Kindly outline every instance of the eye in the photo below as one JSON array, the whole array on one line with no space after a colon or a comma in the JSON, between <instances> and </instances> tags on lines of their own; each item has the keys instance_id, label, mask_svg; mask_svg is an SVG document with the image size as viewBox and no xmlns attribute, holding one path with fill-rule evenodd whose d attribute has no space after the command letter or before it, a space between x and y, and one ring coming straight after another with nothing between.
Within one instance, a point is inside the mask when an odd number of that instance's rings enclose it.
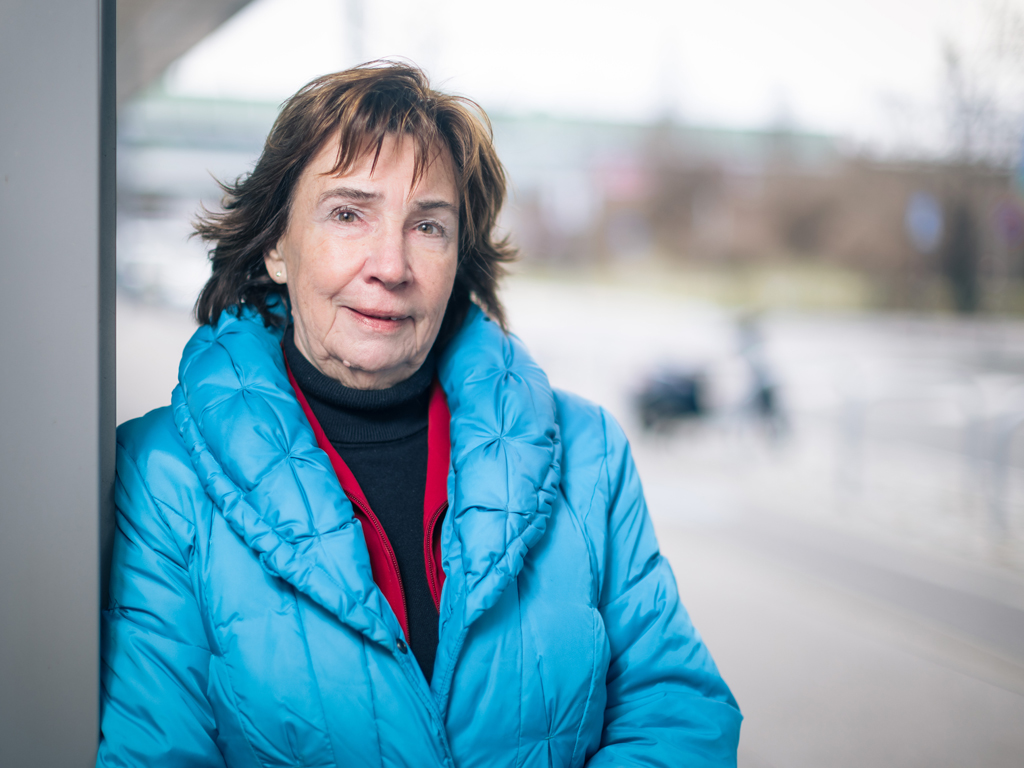
<instances>
[{"instance_id":1,"label":"eye","mask_svg":"<svg viewBox=\"0 0 1024 768\"><path fill-rule=\"evenodd\" d=\"M339 221L343 223L353 223L357 220L357 216L355 212L347 209L339 209L334 212L334 217Z\"/></svg>"},{"instance_id":2,"label":"eye","mask_svg":"<svg viewBox=\"0 0 1024 768\"><path fill-rule=\"evenodd\" d=\"M422 233L428 235L442 235L444 232L440 225L435 222L425 221L417 225L417 230Z\"/></svg>"}]
</instances>

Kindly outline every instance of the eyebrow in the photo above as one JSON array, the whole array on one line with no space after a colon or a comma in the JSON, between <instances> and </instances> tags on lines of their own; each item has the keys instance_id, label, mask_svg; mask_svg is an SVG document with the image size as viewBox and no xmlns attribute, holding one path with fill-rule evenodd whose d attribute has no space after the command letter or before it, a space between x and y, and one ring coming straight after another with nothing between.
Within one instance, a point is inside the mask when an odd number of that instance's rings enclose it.
<instances>
[{"instance_id":1,"label":"eyebrow","mask_svg":"<svg viewBox=\"0 0 1024 768\"><path fill-rule=\"evenodd\" d=\"M318 205L332 198L342 198L362 202L376 202L381 200L383 196L379 193L351 187L338 187L326 190L320 195ZM428 199L416 203L415 207L418 211L445 210L458 216L458 207L452 203L442 199Z\"/></svg>"},{"instance_id":2,"label":"eyebrow","mask_svg":"<svg viewBox=\"0 0 1024 768\"><path fill-rule=\"evenodd\" d=\"M380 193L372 192L356 188L346 187L340 187L327 190L320 195L319 204L331 198L338 197L350 199L363 202L367 202L380 200L382 196Z\"/></svg>"},{"instance_id":3,"label":"eyebrow","mask_svg":"<svg viewBox=\"0 0 1024 768\"><path fill-rule=\"evenodd\" d=\"M419 211L442 210L446 210L457 215L458 213L458 208L450 202L443 200L425 200L417 203L415 207Z\"/></svg>"}]
</instances>

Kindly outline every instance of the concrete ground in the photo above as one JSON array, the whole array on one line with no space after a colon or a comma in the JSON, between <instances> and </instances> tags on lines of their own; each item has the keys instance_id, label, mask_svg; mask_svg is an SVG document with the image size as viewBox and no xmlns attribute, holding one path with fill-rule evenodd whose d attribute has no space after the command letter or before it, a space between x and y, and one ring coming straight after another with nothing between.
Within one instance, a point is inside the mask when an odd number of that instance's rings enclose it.
<instances>
[{"instance_id":1,"label":"concrete ground","mask_svg":"<svg viewBox=\"0 0 1024 768\"><path fill-rule=\"evenodd\" d=\"M689 524L658 517L658 530L664 553L672 562L684 601L745 713L739 763L749 768L823 766L1022 766L1024 753L1024 610L991 598L1004 584L995 576L989 596L942 584L877 563L877 545L779 519L735 520L726 525ZM946 580L956 573L965 585L979 576L947 564Z\"/></svg>"},{"instance_id":2,"label":"concrete ground","mask_svg":"<svg viewBox=\"0 0 1024 768\"><path fill-rule=\"evenodd\" d=\"M847 412L814 387L831 343L847 351L892 342L892 327L792 320L779 353L791 376L792 436L777 446L748 425L729 419L652 435L638 429L629 400L643 372L663 359L679 361L687 353L709 359L731 344L728 323L715 308L690 306L613 287L571 287L518 280L506 292L512 323L556 384L607 405L628 430L664 553L673 565L683 599L745 713L739 764L750 768L793 768L829 766L1024 766L1024 571L1020 564L1019 521L995 537L984 511L984 483L951 446L959 420L909 420L907 406L864 427L852 453L831 416ZM122 302L118 306L118 421L168 402L181 349L194 328L183 311ZM1000 350L1024 338L1019 328L999 328ZM938 346L930 362L954 357L957 347ZM1003 366L1000 382L1017 385L1013 366ZM846 470L858 451L862 455L855 478ZM908 345L918 349L928 333Z\"/></svg>"}]
</instances>

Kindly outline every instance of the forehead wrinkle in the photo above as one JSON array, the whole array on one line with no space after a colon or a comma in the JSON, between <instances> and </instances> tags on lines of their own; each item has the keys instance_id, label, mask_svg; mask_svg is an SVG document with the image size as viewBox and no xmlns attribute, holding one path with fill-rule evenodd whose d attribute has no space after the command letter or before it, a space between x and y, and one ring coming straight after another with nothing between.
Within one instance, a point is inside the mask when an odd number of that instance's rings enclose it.
<instances>
[{"instance_id":1,"label":"forehead wrinkle","mask_svg":"<svg viewBox=\"0 0 1024 768\"><path fill-rule=\"evenodd\" d=\"M458 197L456 178L450 152L443 143L433 142L424 154L415 135L385 134L377 151L384 151L384 142L390 137L393 141L391 153L400 153L406 141L412 141L416 165L420 165L419 174L414 170L412 182L407 192L406 201L416 211L446 210L457 216L460 210L459 206L442 193L438 197L436 191L423 190L424 183L429 175L437 173L447 177ZM342 185L329 188L319 195L316 204L320 205L332 198L340 198L360 202L381 202L385 197L384 193L344 184L343 176L363 160L373 160L368 176L372 180L379 169L376 164L379 159L368 136L359 145L348 163L337 164L330 170L321 172L320 176L335 176ZM430 195L424 199L416 201L417 194Z\"/></svg>"},{"instance_id":2,"label":"forehead wrinkle","mask_svg":"<svg viewBox=\"0 0 1024 768\"><path fill-rule=\"evenodd\" d=\"M373 178L377 170L384 144L390 139L394 142L391 149L398 153L407 140L413 142L415 156L412 189L415 190L434 165L443 166L452 179L458 192L458 174L450 148L439 135L423 136L414 131L404 131L385 130L381 132L366 131L360 136L347 137L344 131L336 137L338 142L335 161L332 168L322 174L341 177L352 171L360 162L367 158L371 159L368 177Z\"/></svg>"}]
</instances>

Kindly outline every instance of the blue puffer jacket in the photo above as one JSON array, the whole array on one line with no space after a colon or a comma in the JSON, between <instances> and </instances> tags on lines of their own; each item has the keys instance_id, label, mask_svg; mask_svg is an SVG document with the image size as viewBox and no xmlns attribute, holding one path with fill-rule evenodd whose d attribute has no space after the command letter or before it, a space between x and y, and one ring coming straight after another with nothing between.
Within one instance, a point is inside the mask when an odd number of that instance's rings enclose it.
<instances>
[{"instance_id":1,"label":"blue puffer jacket","mask_svg":"<svg viewBox=\"0 0 1024 768\"><path fill-rule=\"evenodd\" d=\"M374 583L360 525L288 382L278 335L248 312L199 329L185 349L171 406L122 425L118 432L116 541L103 641L101 766L712 766L735 765L741 715L679 600L673 575L658 549L625 436L602 409L553 389L520 343L474 310L439 362L439 377L451 409L450 509L441 528L445 580L440 607L440 640L430 686L410 653L404 651L399 622Z\"/></svg>"}]
</instances>

